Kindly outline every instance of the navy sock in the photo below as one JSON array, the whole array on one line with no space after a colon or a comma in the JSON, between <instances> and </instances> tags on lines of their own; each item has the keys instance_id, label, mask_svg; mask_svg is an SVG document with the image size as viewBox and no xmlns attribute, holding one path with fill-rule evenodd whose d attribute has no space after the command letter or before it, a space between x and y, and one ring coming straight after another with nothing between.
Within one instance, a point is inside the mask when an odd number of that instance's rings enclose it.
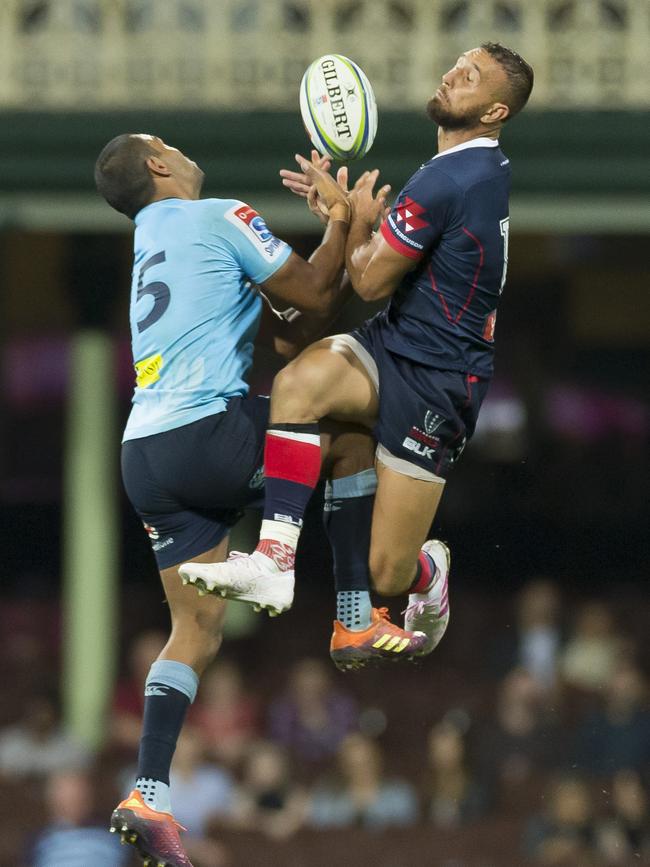
<instances>
[{"instance_id":1,"label":"navy sock","mask_svg":"<svg viewBox=\"0 0 650 867\"><path fill-rule=\"evenodd\" d=\"M373 505L377 482L374 469L368 469L356 474L328 482L325 490L324 523L333 553L335 585L337 593L337 618L347 629L360 630L367 628L371 622L370 578L368 565Z\"/></svg>"},{"instance_id":2,"label":"navy sock","mask_svg":"<svg viewBox=\"0 0 650 867\"><path fill-rule=\"evenodd\" d=\"M199 680L193 669L182 663L170 660L157 660L152 666L146 682L144 715L138 762L137 778L161 781L169 786L169 771L176 745L188 708L195 698Z\"/></svg>"}]
</instances>

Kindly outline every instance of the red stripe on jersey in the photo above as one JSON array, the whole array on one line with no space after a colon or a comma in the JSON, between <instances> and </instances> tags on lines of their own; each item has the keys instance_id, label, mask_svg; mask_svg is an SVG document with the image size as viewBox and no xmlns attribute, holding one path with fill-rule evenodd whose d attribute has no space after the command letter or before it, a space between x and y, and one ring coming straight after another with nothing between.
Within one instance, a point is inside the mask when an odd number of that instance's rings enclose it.
<instances>
[{"instance_id":1,"label":"red stripe on jersey","mask_svg":"<svg viewBox=\"0 0 650 867\"><path fill-rule=\"evenodd\" d=\"M383 237L392 248L402 255L412 259L420 259L423 254L423 251L419 251L403 243L400 239L395 236L389 227L387 219L380 225L380 232Z\"/></svg>"},{"instance_id":2,"label":"red stripe on jersey","mask_svg":"<svg viewBox=\"0 0 650 867\"><path fill-rule=\"evenodd\" d=\"M458 323L468 308L476 289L480 273L484 263L484 250L483 246L476 236L471 233L467 228L462 227L462 231L475 242L479 250L479 262L474 277L470 291L465 303L455 318L455 323Z\"/></svg>"},{"instance_id":3,"label":"red stripe on jersey","mask_svg":"<svg viewBox=\"0 0 650 867\"><path fill-rule=\"evenodd\" d=\"M431 265L429 265L428 271L433 291L439 296L446 317L451 323L452 319L446 300L443 295L438 288L436 282L432 269Z\"/></svg>"},{"instance_id":4,"label":"red stripe on jersey","mask_svg":"<svg viewBox=\"0 0 650 867\"><path fill-rule=\"evenodd\" d=\"M267 433L265 442L264 465L265 476L271 478L278 478L315 488L320 475L321 457L320 446Z\"/></svg>"}]
</instances>

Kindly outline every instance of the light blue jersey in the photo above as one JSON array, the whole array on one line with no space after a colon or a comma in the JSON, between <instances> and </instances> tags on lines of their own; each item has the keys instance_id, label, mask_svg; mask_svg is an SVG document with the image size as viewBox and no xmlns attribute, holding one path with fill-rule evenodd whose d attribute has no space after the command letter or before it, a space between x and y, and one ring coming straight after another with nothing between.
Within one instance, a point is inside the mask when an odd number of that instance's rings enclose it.
<instances>
[{"instance_id":1,"label":"light blue jersey","mask_svg":"<svg viewBox=\"0 0 650 867\"><path fill-rule=\"evenodd\" d=\"M123 440L136 439L176 428L224 410L230 397L248 394L245 378L252 362L254 340L259 326L262 301L252 283L263 283L287 261L292 248L273 236L255 210L237 200L206 199L195 201L172 198L152 203L140 211L135 218L134 259L130 311L133 356L136 373L136 386Z\"/></svg>"}]
</instances>

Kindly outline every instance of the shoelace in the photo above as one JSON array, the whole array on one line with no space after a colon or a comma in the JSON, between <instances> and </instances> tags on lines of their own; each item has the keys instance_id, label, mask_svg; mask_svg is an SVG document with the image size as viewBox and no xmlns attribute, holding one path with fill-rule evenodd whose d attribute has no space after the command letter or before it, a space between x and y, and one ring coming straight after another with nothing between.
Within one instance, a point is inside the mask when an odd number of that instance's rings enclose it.
<instances>
[{"instance_id":1,"label":"shoelace","mask_svg":"<svg viewBox=\"0 0 650 867\"><path fill-rule=\"evenodd\" d=\"M246 553L232 550L228 556L228 560L232 560L247 556L248 556Z\"/></svg>"},{"instance_id":2,"label":"shoelace","mask_svg":"<svg viewBox=\"0 0 650 867\"><path fill-rule=\"evenodd\" d=\"M429 612L429 609L434 609L438 606L437 602L432 600L428 601L418 601L408 606L400 613L415 616L419 616L425 614L433 613L433 611Z\"/></svg>"},{"instance_id":3,"label":"shoelace","mask_svg":"<svg viewBox=\"0 0 650 867\"><path fill-rule=\"evenodd\" d=\"M381 618L389 622L391 621L391 617L389 611L387 607L381 607L377 609L377 611Z\"/></svg>"}]
</instances>

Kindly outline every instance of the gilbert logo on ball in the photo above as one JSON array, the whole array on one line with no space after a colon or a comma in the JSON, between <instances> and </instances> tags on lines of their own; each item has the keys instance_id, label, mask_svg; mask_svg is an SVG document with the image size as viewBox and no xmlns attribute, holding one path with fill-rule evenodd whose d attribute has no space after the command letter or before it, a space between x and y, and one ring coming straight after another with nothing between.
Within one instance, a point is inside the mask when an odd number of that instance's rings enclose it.
<instances>
[{"instance_id":1,"label":"gilbert logo on ball","mask_svg":"<svg viewBox=\"0 0 650 867\"><path fill-rule=\"evenodd\" d=\"M361 69L351 60L343 55L327 54L313 61L304 74L300 88L300 106L303 123L314 147L321 153L342 161L358 159L368 152L374 140L377 128L377 107L371 84Z\"/></svg>"}]
</instances>

